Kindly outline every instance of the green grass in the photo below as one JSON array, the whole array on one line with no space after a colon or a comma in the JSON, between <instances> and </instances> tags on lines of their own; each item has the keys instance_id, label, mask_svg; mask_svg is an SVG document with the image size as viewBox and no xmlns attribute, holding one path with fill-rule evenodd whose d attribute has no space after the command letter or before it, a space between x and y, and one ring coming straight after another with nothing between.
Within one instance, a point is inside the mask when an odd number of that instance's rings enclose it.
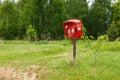
<instances>
[{"instance_id":1,"label":"green grass","mask_svg":"<svg viewBox=\"0 0 120 80\"><path fill-rule=\"evenodd\" d=\"M43 71L41 75L42 80L120 80L120 42L104 42L103 46L102 44L98 55L96 64L95 64L93 51L92 51L90 46L86 41L80 40L77 41L77 56L76 65L73 66L72 55L72 46L71 41L67 40L64 40L60 41L47 41L31 42L31 43L27 41L0 41L0 66L11 66L16 69L25 69L32 65L36 64L40 66L40 67L44 69L44 73ZM90 42L93 43L94 43L94 41Z\"/></svg>"}]
</instances>

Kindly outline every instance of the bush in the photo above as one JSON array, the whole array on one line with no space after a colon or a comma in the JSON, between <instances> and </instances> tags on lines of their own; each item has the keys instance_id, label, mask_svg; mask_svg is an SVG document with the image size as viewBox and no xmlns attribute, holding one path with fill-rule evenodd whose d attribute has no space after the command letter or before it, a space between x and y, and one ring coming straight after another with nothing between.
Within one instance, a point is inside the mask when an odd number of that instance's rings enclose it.
<instances>
[{"instance_id":1,"label":"bush","mask_svg":"<svg viewBox=\"0 0 120 80\"><path fill-rule=\"evenodd\" d=\"M26 33L27 38L31 41L36 41L37 33L33 26L31 25L30 24L27 28Z\"/></svg>"},{"instance_id":2,"label":"bush","mask_svg":"<svg viewBox=\"0 0 120 80\"><path fill-rule=\"evenodd\" d=\"M100 35L97 40L93 41L94 42L90 41L91 40L87 37L89 36L85 36L85 39L89 45L89 47L92 51L94 56L94 62L95 62L94 66L96 66L97 60L98 55L102 52L103 48L103 44L106 42L108 42L109 38L108 39L108 35ZM94 37L92 36L89 37L92 39L94 39Z\"/></svg>"}]
</instances>

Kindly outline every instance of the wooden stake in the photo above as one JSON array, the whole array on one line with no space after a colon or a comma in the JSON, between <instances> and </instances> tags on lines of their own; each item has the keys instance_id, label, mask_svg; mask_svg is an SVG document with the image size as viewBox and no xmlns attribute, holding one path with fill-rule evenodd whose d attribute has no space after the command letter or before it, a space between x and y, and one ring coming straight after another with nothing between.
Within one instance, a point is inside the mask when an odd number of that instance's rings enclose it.
<instances>
[{"instance_id":1,"label":"wooden stake","mask_svg":"<svg viewBox=\"0 0 120 80\"><path fill-rule=\"evenodd\" d=\"M73 60L76 60L76 39L74 37L73 42Z\"/></svg>"}]
</instances>

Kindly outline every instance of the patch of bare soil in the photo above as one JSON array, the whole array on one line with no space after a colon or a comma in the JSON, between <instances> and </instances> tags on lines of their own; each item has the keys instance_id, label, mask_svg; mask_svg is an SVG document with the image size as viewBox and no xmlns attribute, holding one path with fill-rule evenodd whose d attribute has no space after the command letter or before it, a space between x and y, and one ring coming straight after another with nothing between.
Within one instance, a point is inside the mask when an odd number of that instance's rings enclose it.
<instances>
[{"instance_id":1,"label":"patch of bare soil","mask_svg":"<svg viewBox=\"0 0 120 80\"><path fill-rule=\"evenodd\" d=\"M25 70L18 71L14 71L13 68L9 67L1 67L0 70L0 80L41 80L40 77L41 79L41 74L43 71L43 69L37 65L34 65Z\"/></svg>"}]
</instances>

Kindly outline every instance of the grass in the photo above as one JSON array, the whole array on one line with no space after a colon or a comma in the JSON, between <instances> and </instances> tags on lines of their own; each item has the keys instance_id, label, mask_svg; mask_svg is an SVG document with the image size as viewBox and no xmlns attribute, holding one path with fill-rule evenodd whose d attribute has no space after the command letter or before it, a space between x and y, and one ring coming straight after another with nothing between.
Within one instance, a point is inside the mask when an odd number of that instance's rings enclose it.
<instances>
[{"instance_id":1,"label":"grass","mask_svg":"<svg viewBox=\"0 0 120 80\"><path fill-rule=\"evenodd\" d=\"M120 42L104 42L104 43L101 47L101 48L97 57L97 62L95 66L94 61L94 56L93 52L90 47L91 47L86 41L80 40L77 41L77 56L76 65L73 66L72 55L72 46L71 41L67 40L64 40L60 41L47 41L31 42L31 43L27 41L0 41L0 66L11 66L15 69L21 70L22 69L27 69L29 66L37 64L38 65L44 70L42 73L43 74L38 74L42 80L120 80ZM90 42L93 43L94 43L94 41Z\"/></svg>"}]
</instances>

